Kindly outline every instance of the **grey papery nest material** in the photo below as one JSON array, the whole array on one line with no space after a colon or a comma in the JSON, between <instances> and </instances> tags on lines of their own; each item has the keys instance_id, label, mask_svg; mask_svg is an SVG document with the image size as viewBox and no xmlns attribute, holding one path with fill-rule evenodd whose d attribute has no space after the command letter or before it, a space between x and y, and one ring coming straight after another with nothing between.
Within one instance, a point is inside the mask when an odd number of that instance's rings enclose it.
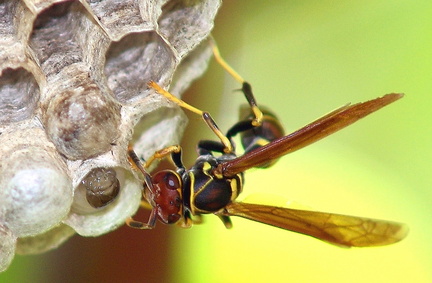
<instances>
[{"instance_id":1,"label":"grey papery nest material","mask_svg":"<svg viewBox=\"0 0 432 283\"><path fill-rule=\"evenodd\" d=\"M180 109L147 87L147 82L153 80L173 93L180 94L198 77L204 72L211 54L211 48L206 42L213 25L213 21L220 4L219 0L149 1L128 0L82 1L30 0L24 1L8 0L0 2L0 222L0 270L6 269L16 253L24 254L39 253L56 247L75 233L85 236L97 236L116 229L139 208L142 183L131 169L127 159L127 146L133 139L136 153L147 159L158 149L178 143L186 123L186 118ZM99 202L93 198L105 191L117 197Z\"/></svg>"}]
</instances>

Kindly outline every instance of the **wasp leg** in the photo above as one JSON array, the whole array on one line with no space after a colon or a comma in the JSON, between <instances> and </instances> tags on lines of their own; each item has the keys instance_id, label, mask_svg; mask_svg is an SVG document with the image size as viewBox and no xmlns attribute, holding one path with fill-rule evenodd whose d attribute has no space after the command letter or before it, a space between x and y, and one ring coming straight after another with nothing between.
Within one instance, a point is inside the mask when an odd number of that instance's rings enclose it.
<instances>
[{"instance_id":1,"label":"wasp leg","mask_svg":"<svg viewBox=\"0 0 432 283\"><path fill-rule=\"evenodd\" d=\"M182 214L183 214L182 220L177 222L177 225L182 228L191 228L193 226L194 222L192 219L192 217L190 211L186 209L186 210L183 208L184 209Z\"/></svg>"},{"instance_id":2,"label":"wasp leg","mask_svg":"<svg viewBox=\"0 0 432 283\"><path fill-rule=\"evenodd\" d=\"M175 166L176 166L177 170L185 171L186 169L182 161L182 153L181 148L178 144L174 146L170 146L160 150L156 151L148 160L145 165L145 167L149 167L152 162L157 159L159 160L165 158L169 155L171 156L171 159Z\"/></svg>"},{"instance_id":3,"label":"wasp leg","mask_svg":"<svg viewBox=\"0 0 432 283\"><path fill-rule=\"evenodd\" d=\"M203 155L212 154L212 152L224 153L224 145L221 143L216 141L208 140L200 140L197 147L198 153L200 156Z\"/></svg>"},{"instance_id":4,"label":"wasp leg","mask_svg":"<svg viewBox=\"0 0 432 283\"><path fill-rule=\"evenodd\" d=\"M198 224L198 225L203 223L204 222L203 219L202 215L201 215L197 214L199 215L194 215L193 219L192 219L194 224Z\"/></svg>"},{"instance_id":5,"label":"wasp leg","mask_svg":"<svg viewBox=\"0 0 432 283\"><path fill-rule=\"evenodd\" d=\"M144 222L137 221L132 218L127 219L126 222L127 226L137 229L152 229L155 227L156 223L157 215L156 210L157 209L153 208L149 217L149 219L147 223L142 223Z\"/></svg>"},{"instance_id":6,"label":"wasp leg","mask_svg":"<svg viewBox=\"0 0 432 283\"><path fill-rule=\"evenodd\" d=\"M221 220L227 229L228 229L232 228L232 224L231 220L229 216L217 214L217 215Z\"/></svg>"},{"instance_id":7,"label":"wasp leg","mask_svg":"<svg viewBox=\"0 0 432 283\"><path fill-rule=\"evenodd\" d=\"M154 89L160 94L164 96L171 101L175 103L181 107L201 116L208 126L218 137L225 146L224 153L230 153L234 150L230 141L221 131L209 113L198 109L180 99L176 97L172 94L168 92L161 87L154 81L150 81L148 84L149 87Z\"/></svg>"},{"instance_id":8,"label":"wasp leg","mask_svg":"<svg viewBox=\"0 0 432 283\"><path fill-rule=\"evenodd\" d=\"M129 162L131 165L133 170L138 171L142 171L140 167L142 165L140 160L139 158L134 151L132 146L130 144L128 147L128 158Z\"/></svg>"},{"instance_id":9,"label":"wasp leg","mask_svg":"<svg viewBox=\"0 0 432 283\"><path fill-rule=\"evenodd\" d=\"M262 112L258 107L252 91L252 88L250 84L246 82L245 81L242 85L242 89L241 89L247 100L255 117L252 121L252 125L255 127L260 126L262 123L263 118L263 114Z\"/></svg>"},{"instance_id":10,"label":"wasp leg","mask_svg":"<svg viewBox=\"0 0 432 283\"><path fill-rule=\"evenodd\" d=\"M134 169L136 170L137 169L142 172L143 176L144 176L144 180L147 187L153 194L154 192L153 184L151 176L147 171L148 170L144 169L148 167L144 166L143 166L142 162L134 151L131 145L129 145L128 148L128 157L129 161Z\"/></svg>"},{"instance_id":11,"label":"wasp leg","mask_svg":"<svg viewBox=\"0 0 432 283\"><path fill-rule=\"evenodd\" d=\"M203 223L203 219L201 215L195 215L192 217L189 211L188 211L184 213L183 221L181 221L177 222L177 225L182 228L190 228L195 224L199 225Z\"/></svg>"},{"instance_id":12,"label":"wasp leg","mask_svg":"<svg viewBox=\"0 0 432 283\"><path fill-rule=\"evenodd\" d=\"M215 59L219 65L233 77L237 81L242 84L242 91L251 108L252 112L254 113L255 117L252 121L253 127L260 126L262 122L263 114L258 107L252 91L251 85L240 76L222 57L214 39L211 37L210 43Z\"/></svg>"},{"instance_id":13,"label":"wasp leg","mask_svg":"<svg viewBox=\"0 0 432 283\"><path fill-rule=\"evenodd\" d=\"M275 140L284 136L285 132L282 125L274 113L272 113L269 109L263 108L263 118L262 125L258 127L254 126L250 119L252 118L252 114L250 112L248 119L242 120L238 122L233 126L229 129L226 135L230 140L239 133L241 137L241 142L246 153L265 145Z\"/></svg>"},{"instance_id":14,"label":"wasp leg","mask_svg":"<svg viewBox=\"0 0 432 283\"><path fill-rule=\"evenodd\" d=\"M247 131L252 129L255 128L251 120L246 120L238 122L236 124L229 129L226 135L229 139L230 139L239 133Z\"/></svg>"},{"instance_id":15,"label":"wasp leg","mask_svg":"<svg viewBox=\"0 0 432 283\"><path fill-rule=\"evenodd\" d=\"M180 158L181 156L181 147L178 145L173 145L175 146L170 146L157 151L146 161L145 166L147 168L156 160L160 160L167 157L169 155L171 155L174 163L177 167L184 167L182 163Z\"/></svg>"},{"instance_id":16,"label":"wasp leg","mask_svg":"<svg viewBox=\"0 0 432 283\"><path fill-rule=\"evenodd\" d=\"M147 209L151 209L151 213L149 219L147 223L140 222L130 218L126 220L126 224L130 227L138 229L152 229L155 225L157 217L156 211L154 203L150 200L146 198L146 190L150 191L151 195L155 193L154 189L151 175L147 172L141 161L134 151L131 145L129 145L128 150L128 158L132 166L135 170L137 169L143 173L144 179L144 184L143 188L142 195L146 201L141 201L140 206Z\"/></svg>"}]
</instances>

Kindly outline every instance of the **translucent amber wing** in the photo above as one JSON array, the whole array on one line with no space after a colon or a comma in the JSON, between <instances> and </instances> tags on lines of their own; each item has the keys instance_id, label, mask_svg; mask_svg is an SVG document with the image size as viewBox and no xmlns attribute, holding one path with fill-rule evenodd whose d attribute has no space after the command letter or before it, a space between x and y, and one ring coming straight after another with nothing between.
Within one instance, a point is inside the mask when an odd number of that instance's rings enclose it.
<instances>
[{"instance_id":1,"label":"translucent amber wing","mask_svg":"<svg viewBox=\"0 0 432 283\"><path fill-rule=\"evenodd\" d=\"M351 105L347 105L337 109L292 133L276 140L266 145L256 149L246 154L220 164L214 173L221 174L226 177L231 177L250 168L262 165L267 163L282 156L302 148L336 132L348 126L362 118L401 98L403 94L392 93L366 102Z\"/></svg>"},{"instance_id":2,"label":"translucent amber wing","mask_svg":"<svg viewBox=\"0 0 432 283\"><path fill-rule=\"evenodd\" d=\"M227 216L237 216L296 232L311 236L336 245L348 247L363 247L380 246L395 243L403 239L408 233L407 225L395 222L329 213L283 208L263 205L235 202L228 204L223 214Z\"/></svg>"}]
</instances>

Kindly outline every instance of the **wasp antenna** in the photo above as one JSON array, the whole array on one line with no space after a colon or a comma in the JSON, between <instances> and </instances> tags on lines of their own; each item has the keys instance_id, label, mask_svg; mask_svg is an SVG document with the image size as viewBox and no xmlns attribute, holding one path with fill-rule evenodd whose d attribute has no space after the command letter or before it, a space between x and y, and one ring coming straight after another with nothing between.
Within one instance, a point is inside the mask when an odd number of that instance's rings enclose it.
<instances>
[{"instance_id":1,"label":"wasp antenna","mask_svg":"<svg viewBox=\"0 0 432 283\"><path fill-rule=\"evenodd\" d=\"M212 36L211 39L209 42L211 47L214 55L214 57L218 64L237 81L240 83L244 83L245 81L222 57L218 48L216 42Z\"/></svg>"}]
</instances>

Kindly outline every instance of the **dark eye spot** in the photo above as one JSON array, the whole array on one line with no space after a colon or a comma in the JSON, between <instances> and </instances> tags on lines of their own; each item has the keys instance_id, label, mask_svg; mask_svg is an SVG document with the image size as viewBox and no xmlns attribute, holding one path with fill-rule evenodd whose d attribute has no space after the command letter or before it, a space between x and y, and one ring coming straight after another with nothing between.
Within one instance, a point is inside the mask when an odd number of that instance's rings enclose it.
<instances>
[{"instance_id":1,"label":"dark eye spot","mask_svg":"<svg viewBox=\"0 0 432 283\"><path fill-rule=\"evenodd\" d=\"M176 174L172 173L168 174L167 173L164 179L165 183L167 188L171 190L175 190L179 188L180 186L180 182L179 178Z\"/></svg>"}]
</instances>

